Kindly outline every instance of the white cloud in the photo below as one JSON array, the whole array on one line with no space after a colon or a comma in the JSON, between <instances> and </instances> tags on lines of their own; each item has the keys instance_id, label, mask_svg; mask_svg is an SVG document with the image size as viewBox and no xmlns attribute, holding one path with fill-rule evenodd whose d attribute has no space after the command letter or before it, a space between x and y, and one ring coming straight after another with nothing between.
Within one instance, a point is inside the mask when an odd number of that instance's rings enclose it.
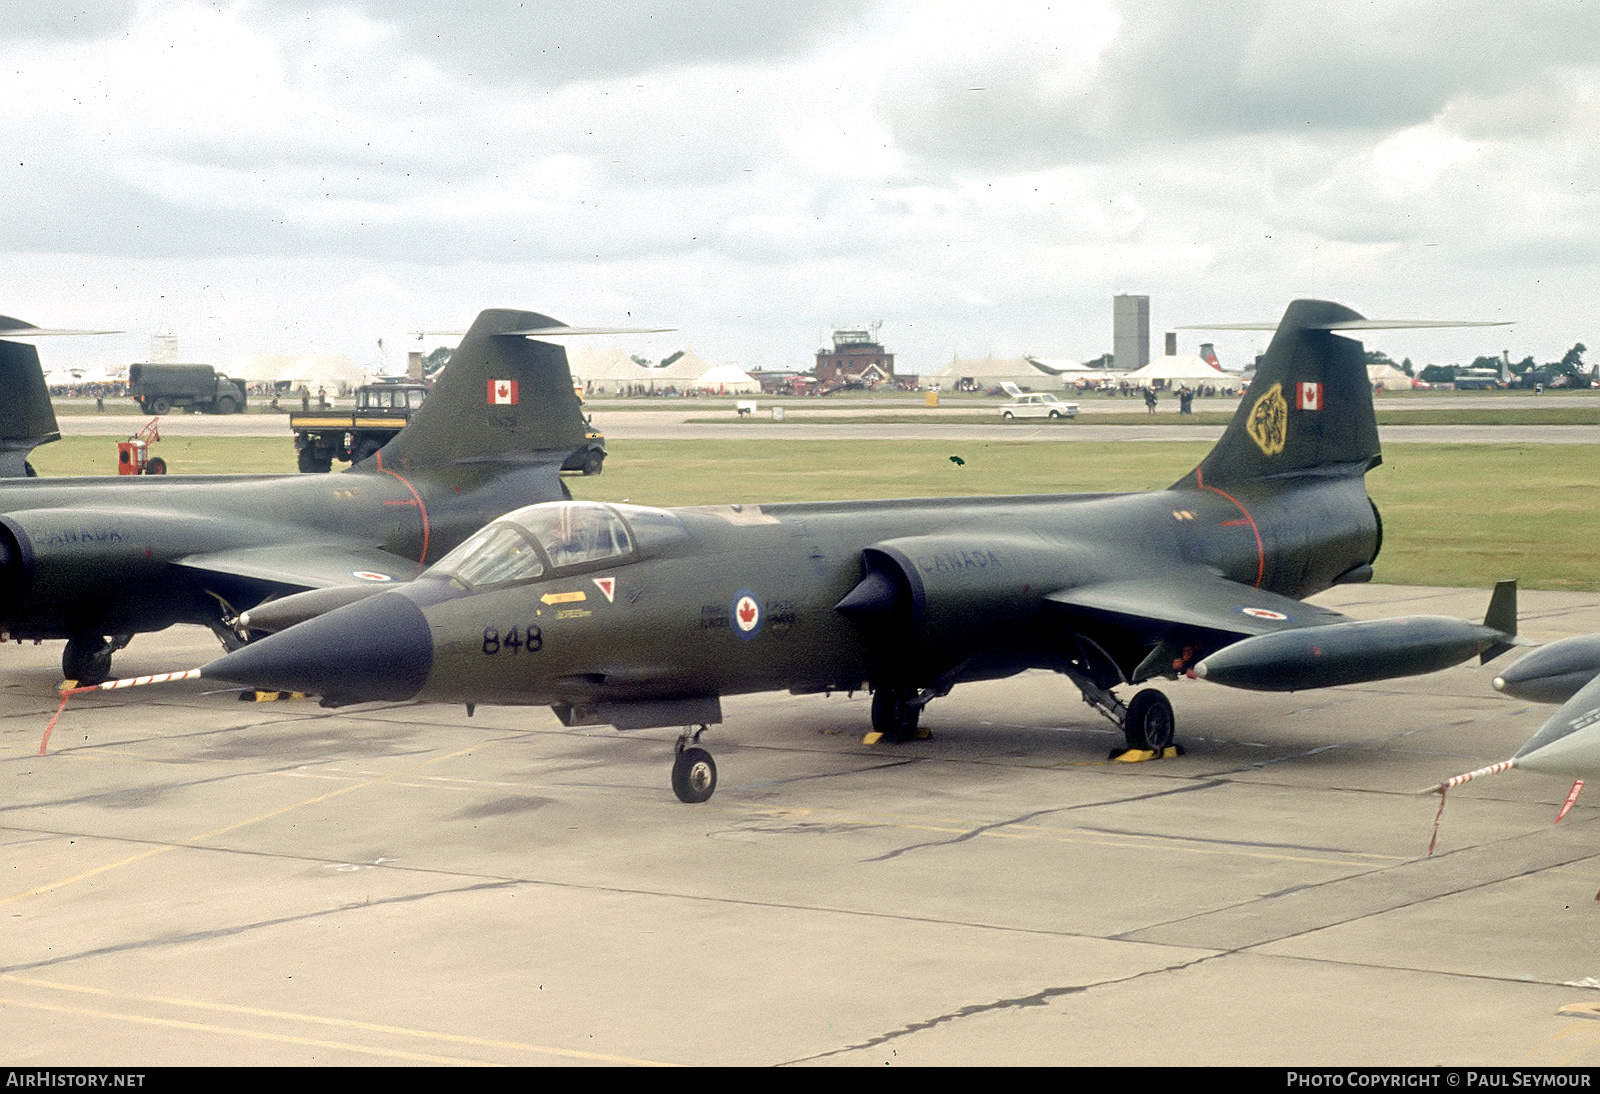
<instances>
[{"instance_id":1,"label":"white cloud","mask_svg":"<svg viewBox=\"0 0 1600 1094\"><path fill-rule=\"evenodd\" d=\"M420 326L462 326L480 306L526 306L579 321L677 324L707 357L751 364L802 366L830 323L882 319L884 336L910 367L935 367L957 349L1091 356L1109 348L1109 296L1121 290L1151 293L1158 324L1275 316L1292 295L1323 294L1381 313L1515 312L1536 357L1600 335L1576 329L1600 281L1600 7L1551 2L1515 9L1476 0L1304 1L1089 0L1004 4L949 0L815 0L786 4L475 0L447 6L420 0L149 0L96 7L42 0L0 34L0 174L8 203L6 312L53 323L165 327L218 355L295 345L362 356Z\"/></svg>"}]
</instances>

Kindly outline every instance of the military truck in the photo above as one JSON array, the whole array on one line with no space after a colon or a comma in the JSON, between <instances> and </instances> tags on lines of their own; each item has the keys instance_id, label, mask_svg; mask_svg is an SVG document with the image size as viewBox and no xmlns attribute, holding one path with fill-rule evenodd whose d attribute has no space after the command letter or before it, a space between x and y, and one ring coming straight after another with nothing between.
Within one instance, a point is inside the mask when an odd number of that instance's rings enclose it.
<instances>
[{"instance_id":1,"label":"military truck","mask_svg":"<svg viewBox=\"0 0 1600 1094\"><path fill-rule=\"evenodd\" d=\"M299 470L303 472L329 472L335 459L342 462L357 463L375 453L404 427L412 413L422 405L427 396L428 385L411 382L378 382L357 387L354 413L323 410L292 412L289 420L295 439Z\"/></svg>"},{"instance_id":2,"label":"military truck","mask_svg":"<svg viewBox=\"0 0 1600 1094\"><path fill-rule=\"evenodd\" d=\"M210 365L194 364L134 363L129 368L129 394L147 414L162 415L176 409L223 414L243 412L248 404L245 381L219 374Z\"/></svg>"},{"instance_id":3,"label":"military truck","mask_svg":"<svg viewBox=\"0 0 1600 1094\"><path fill-rule=\"evenodd\" d=\"M355 410L351 413L309 410L290 414L290 426L294 433L300 472L329 473L334 460L356 464L372 455L397 434L427 397L428 385L406 381L381 381L357 387ZM586 442L564 461L560 470L600 474L606 454L604 435L594 429L586 417Z\"/></svg>"}]
</instances>

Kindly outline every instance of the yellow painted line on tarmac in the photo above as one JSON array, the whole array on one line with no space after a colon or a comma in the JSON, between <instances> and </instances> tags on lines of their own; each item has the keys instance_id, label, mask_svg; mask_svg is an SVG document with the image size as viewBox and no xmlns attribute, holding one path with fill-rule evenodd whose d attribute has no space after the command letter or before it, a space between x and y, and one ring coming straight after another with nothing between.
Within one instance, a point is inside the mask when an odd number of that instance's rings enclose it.
<instances>
[{"instance_id":1,"label":"yellow painted line on tarmac","mask_svg":"<svg viewBox=\"0 0 1600 1094\"><path fill-rule=\"evenodd\" d=\"M197 1009L212 1012L294 1022L477 1048L487 1048L617 1065L662 1067L675 1065L638 1058L377 1023L229 1004L129 993L3 974L0 981L50 990L98 996L119 1001ZM234 1026L226 1026L0 997L0 1004L56 1012L316 1047L334 1048L371 1055L438 1064L479 1065L477 1061L280 1034Z\"/></svg>"},{"instance_id":2,"label":"yellow painted line on tarmac","mask_svg":"<svg viewBox=\"0 0 1600 1094\"><path fill-rule=\"evenodd\" d=\"M1558 1009L1557 1016L1578 1019L1545 1040L1543 1045L1550 1046L1574 1036L1579 1039L1578 1043L1567 1052L1554 1060L1549 1066L1572 1066L1574 1062L1591 1055L1600 1041L1600 1026L1593 1019L1600 1016L1588 1012L1595 1008L1596 1004L1585 1003L1565 1006Z\"/></svg>"},{"instance_id":3,"label":"yellow painted line on tarmac","mask_svg":"<svg viewBox=\"0 0 1600 1094\"><path fill-rule=\"evenodd\" d=\"M87 1008L33 1002L0 996L0 1006L30 1009L89 1018L106 1019L161 1027L348 1052L428 1064L464 1066L478 1064L474 1061L395 1050L382 1050L354 1044L272 1034L261 1031L111 1012Z\"/></svg>"},{"instance_id":4,"label":"yellow painted line on tarmac","mask_svg":"<svg viewBox=\"0 0 1600 1094\"><path fill-rule=\"evenodd\" d=\"M0 907L34 896L53 891L174 850L196 846L207 840L282 816L288 813L325 802L366 788L407 778L429 767L467 755L484 747L488 742L480 741L469 747L436 757L396 772L355 783L190 837L179 842L152 847L133 855L0 899Z\"/></svg>"}]
</instances>

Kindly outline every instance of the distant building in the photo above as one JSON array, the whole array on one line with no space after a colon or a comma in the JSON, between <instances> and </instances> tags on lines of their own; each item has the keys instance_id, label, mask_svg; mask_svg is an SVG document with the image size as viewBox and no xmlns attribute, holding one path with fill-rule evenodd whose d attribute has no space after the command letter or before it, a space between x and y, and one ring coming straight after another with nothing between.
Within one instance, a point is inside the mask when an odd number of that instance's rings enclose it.
<instances>
[{"instance_id":1,"label":"distant building","mask_svg":"<svg viewBox=\"0 0 1600 1094\"><path fill-rule=\"evenodd\" d=\"M865 330L836 330L833 334L831 350L827 348L819 349L816 355L815 374L818 384L860 382L868 385L895 381L894 354L887 352L876 339L875 331Z\"/></svg>"},{"instance_id":2,"label":"distant building","mask_svg":"<svg viewBox=\"0 0 1600 1094\"><path fill-rule=\"evenodd\" d=\"M1149 296L1120 294L1114 297L1114 366L1119 372L1134 372L1150 362Z\"/></svg>"}]
</instances>

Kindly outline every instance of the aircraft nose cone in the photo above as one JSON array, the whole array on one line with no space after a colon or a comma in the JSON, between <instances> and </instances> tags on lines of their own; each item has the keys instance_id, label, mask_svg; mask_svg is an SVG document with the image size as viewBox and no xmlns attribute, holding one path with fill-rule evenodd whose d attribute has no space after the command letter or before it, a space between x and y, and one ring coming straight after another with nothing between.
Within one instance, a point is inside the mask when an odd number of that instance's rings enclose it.
<instances>
[{"instance_id":1,"label":"aircraft nose cone","mask_svg":"<svg viewBox=\"0 0 1600 1094\"><path fill-rule=\"evenodd\" d=\"M252 643L202 667L202 678L217 679L263 689L307 692L341 703L408 700L419 692L430 674L433 661L433 638L426 620L417 603L397 592L388 592L324 614Z\"/></svg>"}]
</instances>

